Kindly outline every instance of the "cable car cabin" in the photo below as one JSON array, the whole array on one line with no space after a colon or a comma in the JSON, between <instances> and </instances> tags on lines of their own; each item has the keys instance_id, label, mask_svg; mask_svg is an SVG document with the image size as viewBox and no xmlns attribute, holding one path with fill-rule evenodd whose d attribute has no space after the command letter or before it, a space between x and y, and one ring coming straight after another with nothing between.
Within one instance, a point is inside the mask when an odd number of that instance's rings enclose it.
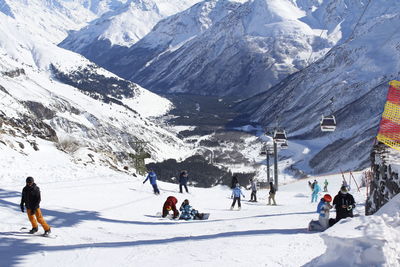
<instances>
[{"instance_id":1,"label":"cable car cabin","mask_svg":"<svg viewBox=\"0 0 400 267\"><path fill-rule=\"evenodd\" d=\"M332 115L330 116L322 116L320 124L321 130L322 131L331 131L329 132L335 131L336 127L336 121L334 116Z\"/></svg>"},{"instance_id":2,"label":"cable car cabin","mask_svg":"<svg viewBox=\"0 0 400 267\"><path fill-rule=\"evenodd\" d=\"M287 143L287 141L286 132L283 130L275 130L273 138L274 142L278 144Z\"/></svg>"},{"instance_id":3,"label":"cable car cabin","mask_svg":"<svg viewBox=\"0 0 400 267\"><path fill-rule=\"evenodd\" d=\"M281 144L281 149L287 149L288 147L288 143L286 142Z\"/></svg>"}]
</instances>

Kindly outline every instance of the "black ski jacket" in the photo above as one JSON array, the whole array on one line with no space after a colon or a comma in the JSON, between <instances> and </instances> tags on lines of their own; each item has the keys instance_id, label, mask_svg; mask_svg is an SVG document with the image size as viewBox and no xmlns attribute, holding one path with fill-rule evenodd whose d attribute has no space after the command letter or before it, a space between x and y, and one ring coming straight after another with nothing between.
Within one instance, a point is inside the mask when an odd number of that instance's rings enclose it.
<instances>
[{"instance_id":1,"label":"black ski jacket","mask_svg":"<svg viewBox=\"0 0 400 267\"><path fill-rule=\"evenodd\" d=\"M353 217L353 208L355 208L355 203L354 199L352 195L348 193L344 194L339 191L339 193L334 197L333 204L335 206L336 212L336 221L338 221L343 218L352 217Z\"/></svg>"},{"instance_id":2,"label":"black ski jacket","mask_svg":"<svg viewBox=\"0 0 400 267\"><path fill-rule=\"evenodd\" d=\"M25 205L27 209L35 210L40 207L39 206L41 199L40 190L38 186L35 183L31 186L26 185L23 189L22 191L21 206Z\"/></svg>"}]
</instances>

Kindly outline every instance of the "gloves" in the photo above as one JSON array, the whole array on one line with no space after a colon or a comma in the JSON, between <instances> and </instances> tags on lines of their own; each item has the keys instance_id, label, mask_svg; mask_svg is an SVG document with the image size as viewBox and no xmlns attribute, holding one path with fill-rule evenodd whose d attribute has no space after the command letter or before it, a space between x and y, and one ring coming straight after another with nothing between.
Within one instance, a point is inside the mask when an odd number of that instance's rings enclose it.
<instances>
[{"instance_id":1,"label":"gloves","mask_svg":"<svg viewBox=\"0 0 400 267\"><path fill-rule=\"evenodd\" d=\"M23 214L24 212L24 205L22 204L20 204L20 208L22 212Z\"/></svg>"}]
</instances>

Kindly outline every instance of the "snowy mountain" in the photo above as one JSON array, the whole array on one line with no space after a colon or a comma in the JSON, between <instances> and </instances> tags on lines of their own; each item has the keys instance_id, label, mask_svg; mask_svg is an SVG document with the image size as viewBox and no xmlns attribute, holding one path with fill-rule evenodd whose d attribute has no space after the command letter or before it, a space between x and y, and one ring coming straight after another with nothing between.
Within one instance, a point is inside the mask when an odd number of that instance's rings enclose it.
<instances>
[{"instance_id":1,"label":"snowy mountain","mask_svg":"<svg viewBox=\"0 0 400 267\"><path fill-rule=\"evenodd\" d=\"M386 97L389 80L400 78L400 36L396 25L400 24L400 3L394 0L383 3L373 1L367 2L349 38L329 51L324 57L301 71L290 76L269 90L239 104L237 108L251 115L249 119L271 128L277 125L288 130L290 143L304 144L313 149L300 164L305 169L309 168L319 173L351 169L355 167L364 167L369 165L369 157ZM329 133L322 133L319 128L319 121L322 115L328 115L332 112L336 117L338 126L335 132ZM329 103L333 97L333 105Z\"/></svg>"},{"instance_id":2,"label":"snowy mountain","mask_svg":"<svg viewBox=\"0 0 400 267\"><path fill-rule=\"evenodd\" d=\"M99 18L90 22L88 26L76 31L70 32L68 37L60 44L60 46L81 54L92 60L100 57L106 51L112 47L116 46L129 47L135 43L148 33L149 33L156 23L162 19L181 11L191 6L200 0L195 0L130 0L122 7L112 12L108 12Z\"/></svg>"},{"instance_id":3,"label":"snowy mountain","mask_svg":"<svg viewBox=\"0 0 400 267\"><path fill-rule=\"evenodd\" d=\"M151 117L163 115L171 108L171 102L152 93L131 82L126 81L99 67L77 54L63 49L40 38L36 39L17 25L15 20L0 13L0 74L1 146L10 147L21 153L34 157L37 150L41 150L39 138L51 141L53 145L68 153L73 161L79 164L100 164L120 170L129 168L129 172L136 172L131 155L136 156L144 151L154 160L178 157L188 153L188 149L175 135L173 131L162 128L160 122L154 122Z\"/></svg>"},{"instance_id":4,"label":"snowy mountain","mask_svg":"<svg viewBox=\"0 0 400 267\"><path fill-rule=\"evenodd\" d=\"M362 11L366 1L289 1L261 0L247 1L211 0L201 2L187 10L160 21L149 34L129 48L117 46L109 47L93 45L83 50L79 48L81 42L76 38L68 38L60 45L81 53L98 64L123 77L132 80L153 91L162 92L186 92L204 95L237 95L241 97L251 96L266 90L290 74L306 67L309 63L323 55L336 44L346 40L351 33L351 28L356 22L357 17Z\"/></svg>"}]
</instances>

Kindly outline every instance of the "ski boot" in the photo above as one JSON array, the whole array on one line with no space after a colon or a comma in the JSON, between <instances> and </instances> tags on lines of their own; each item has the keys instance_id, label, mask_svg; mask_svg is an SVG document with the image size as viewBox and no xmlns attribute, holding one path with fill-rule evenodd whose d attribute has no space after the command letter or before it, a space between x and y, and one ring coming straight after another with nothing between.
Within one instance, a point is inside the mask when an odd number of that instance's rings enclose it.
<instances>
[{"instance_id":1,"label":"ski boot","mask_svg":"<svg viewBox=\"0 0 400 267\"><path fill-rule=\"evenodd\" d=\"M31 234L33 234L37 232L38 231L38 227L34 227L28 232Z\"/></svg>"},{"instance_id":2,"label":"ski boot","mask_svg":"<svg viewBox=\"0 0 400 267\"><path fill-rule=\"evenodd\" d=\"M49 236L51 232L51 229L50 228L44 232L43 236Z\"/></svg>"}]
</instances>

